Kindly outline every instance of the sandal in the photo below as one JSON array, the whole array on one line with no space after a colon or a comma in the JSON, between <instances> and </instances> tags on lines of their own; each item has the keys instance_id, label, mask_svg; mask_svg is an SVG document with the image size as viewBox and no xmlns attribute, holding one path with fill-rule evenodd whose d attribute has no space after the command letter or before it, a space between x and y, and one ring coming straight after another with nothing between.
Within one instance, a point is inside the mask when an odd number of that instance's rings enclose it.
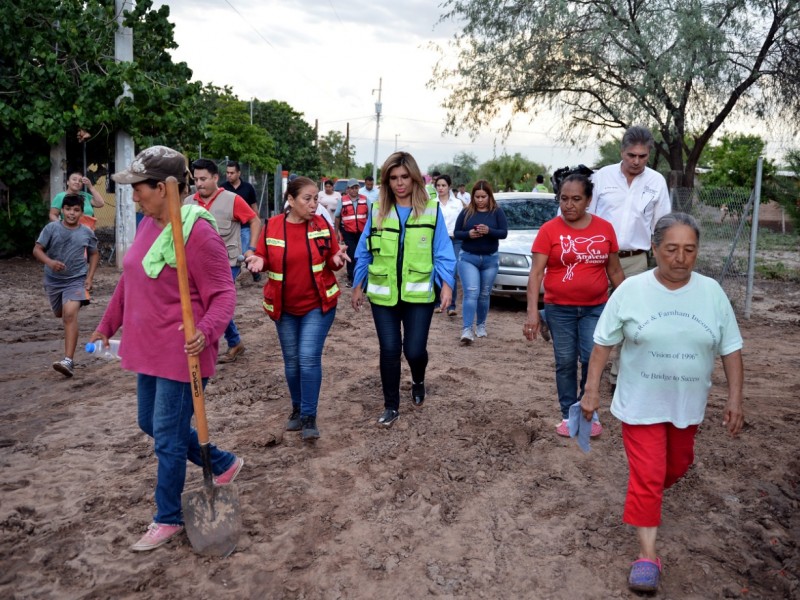
<instances>
[{"instance_id":1,"label":"sandal","mask_svg":"<svg viewBox=\"0 0 800 600\"><path fill-rule=\"evenodd\" d=\"M661 565L660 559L653 560L641 558L632 563L631 569L628 582L629 588L634 591L649 592L656 592L660 583Z\"/></svg>"}]
</instances>

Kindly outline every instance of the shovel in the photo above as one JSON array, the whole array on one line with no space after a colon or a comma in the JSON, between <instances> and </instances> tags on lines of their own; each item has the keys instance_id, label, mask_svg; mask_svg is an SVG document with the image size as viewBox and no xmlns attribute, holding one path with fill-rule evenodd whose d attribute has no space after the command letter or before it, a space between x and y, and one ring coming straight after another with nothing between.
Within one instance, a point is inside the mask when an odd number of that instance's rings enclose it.
<instances>
[{"instance_id":1,"label":"shovel","mask_svg":"<svg viewBox=\"0 0 800 600\"><path fill-rule=\"evenodd\" d=\"M209 435L205 409L201 370L198 356L187 356L197 433L202 457L204 483L201 489L182 494L182 506L186 532L192 546L196 552L211 556L225 557L233 553L240 534L241 526L239 497L232 485L214 486L209 443ZM187 341L195 336L195 325L192 311L182 225L180 200L177 181L173 176L166 179L167 197L175 251L185 337Z\"/></svg>"}]
</instances>

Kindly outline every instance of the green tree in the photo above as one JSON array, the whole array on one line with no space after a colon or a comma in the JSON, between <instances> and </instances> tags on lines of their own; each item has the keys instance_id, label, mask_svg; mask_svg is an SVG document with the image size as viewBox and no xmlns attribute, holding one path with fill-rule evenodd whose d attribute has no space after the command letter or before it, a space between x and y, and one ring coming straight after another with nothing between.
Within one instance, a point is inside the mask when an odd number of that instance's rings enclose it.
<instances>
[{"instance_id":1,"label":"green tree","mask_svg":"<svg viewBox=\"0 0 800 600\"><path fill-rule=\"evenodd\" d=\"M478 164L476 156L474 154L466 152L462 152L455 155L452 162L433 164L428 167L428 174L435 172L449 175L452 180L452 184L454 188L462 184L466 185L475 180Z\"/></svg>"},{"instance_id":2,"label":"green tree","mask_svg":"<svg viewBox=\"0 0 800 600\"><path fill-rule=\"evenodd\" d=\"M489 181L495 191L530 190L537 174L549 172L547 167L524 158L519 152L512 155L505 154L485 162L478 169L477 177Z\"/></svg>"},{"instance_id":3,"label":"green tree","mask_svg":"<svg viewBox=\"0 0 800 600\"><path fill-rule=\"evenodd\" d=\"M786 153L784 158L785 166L785 170L792 172L795 176L780 176L776 174L773 178L774 184L774 189L773 198L783 206L790 215L795 224L796 230L800 223L800 150L794 149Z\"/></svg>"},{"instance_id":4,"label":"green tree","mask_svg":"<svg viewBox=\"0 0 800 600\"><path fill-rule=\"evenodd\" d=\"M49 0L21 0L1 3L0 14L0 177L10 188L10 210L0 212L0 255L30 249L30 243L46 220L47 204L40 193L48 182L50 146L66 138L69 168L81 167L83 149L74 139L79 128L93 134L85 146L88 163L107 164L113 151L113 133L122 128L129 132L138 146L162 143L181 149L196 146L211 115L201 110L205 105L203 84L190 81L192 73L184 63L173 63L168 50L175 47L167 5L152 11L152 0L140 0L125 21L133 29L134 63L117 63L114 58L115 7L111 0L70 0L54 3ZM126 82L134 98L123 96Z\"/></svg>"},{"instance_id":5,"label":"green tree","mask_svg":"<svg viewBox=\"0 0 800 600\"><path fill-rule=\"evenodd\" d=\"M612 138L612 139L604 142L598 147L599 157L594 166L596 168L600 168L608 165L620 163L621 159L620 148L621 138Z\"/></svg>"},{"instance_id":6,"label":"green tree","mask_svg":"<svg viewBox=\"0 0 800 600\"><path fill-rule=\"evenodd\" d=\"M360 170L358 175L362 180L368 176L372 176L373 168L373 163L370 161L365 164ZM378 166L375 184L378 185L380 184L381 172L381 168Z\"/></svg>"},{"instance_id":7,"label":"green tree","mask_svg":"<svg viewBox=\"0 0 800 600\"><path fill-rule=\"evenodd\" d=\"M608 128L624 129L639 122L648 125L662 136L657 148L679 180L691 182L702 151L717 130L734 111L759 118L784 117L800 109L800 42L800 0L698 0L675 2L668 0L631 1L555 2L548 0L445 0L441 20L458 22L460 27L433 72L428 86L450 91L443 105L448 111L446 131L481 131L501 114L536 116L545 107L557 109L564 122L565 139L585 141L587 133ZM510 118L504 130L510 131Z\"/></svg>"},{"instance_id":8,"label":"green tree","mask_svg":"<svg viewBox=\"0 0 800 600\"><path fill-rule=\"evenodd\" d=\"M249 104L230 96L220 97L213 120L209 126L209 138L207 144L207 152L213 156L220 158L227 156L248 164L254 169L261 172L271 172L275 167L277 163L275 156L275 143L265 129L259 125L250 124Z\"/></svg>"},{"instance_id":9,"label":"green tree","mask_svg":"<svg viewBox=\"0 0 800 600\"><path fill-rule=\"evenodd\" d=\"M275 142L275 156L283 169L317 179L321 174L322 168L319 153L317 149L314 129L303 119L303 113L297 112L286 102L271 100L266 102L258 101L254 102L253 113L253 123L262 126L269 134Z\"/></svg>"},{"instance_id":10,"label":"green tree","mask_svg":"<svg viewBox=\"0 0 800 600\"><path fill-rule=\"evenodd\" d=\"M330 178L339 178L347 176L357 168L355 161L355 146L350 144L349 148L345 143L345 136L340 132L333 130L328 132L324 137L320 138L318 147L321 164L325 175Z\"/></svg>"},{"instance_id":11,"label":"green tree","mask_svg":"<svg viewBox=\"0 0 800 600\"><path fill-rule=\"evenodd\" d=\"M755 182L758 157L763 155L766 143L760 136L748 134L723 135L718 143L707 147L703 154L702 159L704 163L712 171L702 175L701 181L705 186L753 188ZM766 180L772 177L776 170L775 166L770 160L764 160L762 167L762 179Z\"/></svg>"}]
</instances>

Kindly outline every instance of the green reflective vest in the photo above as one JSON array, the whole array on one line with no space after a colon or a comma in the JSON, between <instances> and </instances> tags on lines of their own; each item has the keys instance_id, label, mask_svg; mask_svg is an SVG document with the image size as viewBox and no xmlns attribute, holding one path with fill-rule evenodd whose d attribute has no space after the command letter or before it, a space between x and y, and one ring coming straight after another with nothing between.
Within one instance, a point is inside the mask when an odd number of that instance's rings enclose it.
<instances>
[{"instance_id":1,"label":"green reflective vest","mask_svg":"<svg viewBox=\"0 0 800 600\"><path fill-rule=\"evenodd\" d=\"M434 301L433 268L434 237L438 214L438 201L428 201L425 209L421 215L415 218L412 212L406 222L402 253L400 249L401 223L395 206L384 219L379 230L375 225L379 212L378 202L373 205L371 227L367 242L367 248L372 254L372 262L368 268L367 295L371 303L386 306L395 306L399 299L413 303L429 303Z\"/></svg>"}]
</instances>

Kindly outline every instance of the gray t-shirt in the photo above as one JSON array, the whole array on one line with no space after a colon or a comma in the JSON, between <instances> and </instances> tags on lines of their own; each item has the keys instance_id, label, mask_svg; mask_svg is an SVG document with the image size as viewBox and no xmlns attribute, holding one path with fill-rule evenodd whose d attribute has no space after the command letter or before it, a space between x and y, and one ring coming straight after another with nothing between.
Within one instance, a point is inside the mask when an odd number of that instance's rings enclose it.
<instances>
[{"instance_id":1,"label":"gray t-shirt","mask_svg":"<svg viewBox=\"0 0 800 600\"><path fill-rule=\"evenodd\" d=\"M68 280L84 278L88 270L87 253L93 253L97 251L97 239L93 231L84 225L80 225L74 229L70 229L60 221L55 221L47 224L35 242L41 245L49 258L63 262L67 266L64 270L56 272L44 265L45 283L56 283L61 284Z\"/></svg>"}]
</instances>

